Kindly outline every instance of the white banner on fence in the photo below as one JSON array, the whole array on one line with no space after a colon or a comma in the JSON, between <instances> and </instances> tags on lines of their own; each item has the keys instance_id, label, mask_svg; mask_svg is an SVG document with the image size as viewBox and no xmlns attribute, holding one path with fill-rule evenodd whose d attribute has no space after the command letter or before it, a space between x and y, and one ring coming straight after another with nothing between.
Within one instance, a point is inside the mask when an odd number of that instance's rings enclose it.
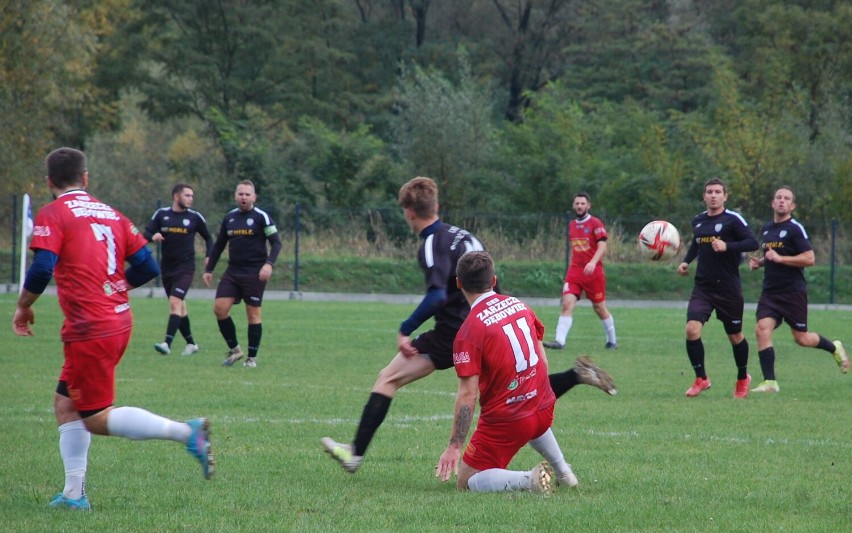
<instances>
[{"instance_id":1,"label":"white banner on fence","mask_svg":"<svg viewBox=\"0 0 852 533\"><path fill-rule=\"evenodd\" d=\"M24 194L23 199L22 213L21 236L20 270L19 293L23 291L26 269L28 242L29 237L32 235L34 226L30 197L28 194Z\"/></svg>"}]
</instances>

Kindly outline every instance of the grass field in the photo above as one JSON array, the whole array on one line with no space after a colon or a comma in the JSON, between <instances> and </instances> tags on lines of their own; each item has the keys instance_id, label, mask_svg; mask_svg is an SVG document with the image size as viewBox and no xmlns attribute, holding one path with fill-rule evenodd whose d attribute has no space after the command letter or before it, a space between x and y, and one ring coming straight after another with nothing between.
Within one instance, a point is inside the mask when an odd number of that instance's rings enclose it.
<instances>
[{"instance_id":1,"label":"grass field","mask_svg":"<svg viewBox=\"0 0 852 533\"><path fill-rule=\"evenodd\" d=\"M396 328L412 309L407 305L279 301L264 303L264 334L258 369L220 367L225 350L207 301L189 301L194 331L202 351L193 357L159 356L151 347L164 333L167 307L164 299L134 299L137 326L129 349L117 373L117 404L139 406L176 419L207 415L212 421L219 470L212 481L203 481L196 463L176 443L95 437L90 452L87 491L95 512L73 513L48 509L46 502L64 483L51 400L62 358L58 332L61 317L55 297L45 295L36 305L35 338L19 338L10 333L14 297L0 296L3 321L0 400L0 519L3 531L567 531L849 531L852 514L852 375L842 376L828 353L794 346L786 326L776 333L777 370L781 394L732 400L735 371L730 348L719 324L713 320L705 329L708 371L715 386L694 400L682 395L694 378L683 348L683 309L614 308L620 349L606 353L601 325L590 308L578 308L567 351L549 353L552 371L568 368L578 352L588 353L615 377L620 393L612 398L589 386L573 389L557 403L554 432L580 480L580 490L559 489L554 495L460 493L433 478L433 469L449 437L455 382L453 371L440 372L401 390L359 473L347 475L320 450L319 438L351 439L376 374L395 352ZM849 311L811 311L811 329L852 344ZM756 384L761 378L752 331L754 313L747 313L745 325L752 348L750 369ZM533 451L524 448L511 467L526 470L540 460ZM557 307L536 309L549 330L556 324ZM240 306L234 315L245 343L245 316Z\"/></svg>"}]
</instances>

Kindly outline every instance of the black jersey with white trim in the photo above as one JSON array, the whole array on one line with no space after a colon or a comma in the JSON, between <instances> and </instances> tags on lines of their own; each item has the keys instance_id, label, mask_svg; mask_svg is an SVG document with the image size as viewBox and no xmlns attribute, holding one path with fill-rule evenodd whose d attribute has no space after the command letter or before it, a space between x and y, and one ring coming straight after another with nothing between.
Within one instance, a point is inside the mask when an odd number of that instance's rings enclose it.
<instances>
[{"instance_id":1,"label":"black jersey with white trim","mask_svg":"<svg viewBox=\"0 0 852 533\"><path fill-rule=\"evenodd\" d=\"M228 266L232 269L245 272L256 272L266 263L274 264L281 249L281 239L275 224L267 212L255 207L248 211L242 211L238 208L229 211L225 216L221 224L220 229L206 268L206 272L212 272L227 243L229 253ZM270 243L269 249L266 242Z\"/></svg>"},{"instance_id":2,"label":"black jersey with white trim","mask_svg":"<svg viewBox=\"0 0 852 533\"><path fill-rule=\"evenodd\" d=\"M695 216L692 222L693 238L684 260L687 264L697 257L698 261L695 277L695 285L712 291L741 290L741 283L739 269L743 253L758 250L758 242L742 215L735 211L726 209L720 213L711 217L706 211ZM719 239L725 242L727 249L723 252L716 252L712 247L712 243Z\"/></svg>"},{"instance_id":3,"label":"black jersey with white trim","mask_svg":"<svg viewBox=\"0 0 852 533\"><path fill-rule=\"evenodd\" d=\"M795 256L813 249L805 228L797 221L792 218L782 222L771 222L764 225L760 232L761 244L764 253L771 249L782 256ZM772 293L802 291L807 291L807 285L804 273L804 267L796 267L765 260L764 265L765 272L762 291Z\"/></svg>"},{"instance_id":4,"label":"black jersey with white trim","mask_svg":"<svg viewBox=\"0 0 852 533\"><path fill-rule=\"evenodd\" d=\"M164 207L155 211L142 234L150 241L154 234L159 233L165 238L161 243L162 256L161 261L161 269L164 274L172 274L178 272L195 272L195 234L201 235L205 242L205 255L209 255L213 245L213 241L205 219L200 212L190 209L183 211L175 211L170 207Z\"/></svg>"}]
</instances>

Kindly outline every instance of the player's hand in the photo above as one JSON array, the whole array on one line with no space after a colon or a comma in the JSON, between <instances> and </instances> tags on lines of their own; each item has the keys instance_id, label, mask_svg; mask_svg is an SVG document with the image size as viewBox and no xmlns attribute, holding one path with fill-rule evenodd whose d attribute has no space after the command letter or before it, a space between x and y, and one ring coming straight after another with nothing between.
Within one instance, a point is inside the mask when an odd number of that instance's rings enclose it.
<instances>
[{"instance_id":1,"label":"player's hand","mask_svg":"<svg viewBox=\"0 0 852 533\"><path fill-rule=\"evenodd\" d=\"M272 274L273 268L269 263L265 263L261 268L259 272L259 279L264 282L270 279Z\"/></svg>"},{"instance_id":2,"label":"player's hand","mask_svg":"<svg viewBox=\"0 0 852 533\"><path fill-rule=\"evenodd\" d=\"M161 233L157 232L158 233L153 234L151 240L153 242L159 242L164 241L164 237Z\"/></svg>"},{"instance_id":3,"label":"player's hand","mask_svg":"<svg viewBox=\"0 0 852 533\"><path fill-rule=\"evenodd\" d=\"M760 262L759 258L754 257L750 257L749 260L749 266L750 270L756 270L760 268Z\"/></svg>"},{"instance_id":4,"label":"player's hand","mask_svg":"<svg viewBox=\"0 0 852 533\"><path fill-rule=\"evenodd\" d=\"M715 252L725 252L727 249L727 244L722 240L718 238L714 238L711 244L712 247Z\"/></svg>"},{"instance_id":5,"label":"player's hand","mask_svg":"<svg viewBox=\"0 0 852 533\"><path fill-rule=\"evenodd\" d=\"M204 274L203 272L202 278L204 282L206 287L210 287L213 275L213 274L209 272L205 272Z\"/></svg>"},{"instance_id":6,"label":"player's hand","mask_svg":"<svg viewBox=\"0 0 852 533\"><path fill-rule=\"evenodd\" d=\"M35 323L34 314L31 307L27 307L17 306L13 319L13 329L16 335L23 336L33 336L34 334L29 326L30 325Z\"/></svg>"},{"instance_id":7,"label":"player's hand","mask_svg":"<svg viewBox=\"0 0 852 533\"><path fill-rule=\"evenodd\" d=\"M435 476L445 482L450 480L453 475L458 475L458 465L460 457L460 447L451 445L446 448L446 449L441 456L435 471Z\"/></svg>"},{"instance_id":8,"label":"player's hand","mask_svg":"<svg viewBox=\"0 0 852 533\"><path fill-rule=\"evenodd\" d=\"M410 341L410 337L399 333L398 336L397 345L398 349L404 356L409 358L417 356L419 353L417 349L412 345Z\"/></svg>"},{"instance_id":9,"label":"player's hand","mask_svg":"<svg viewBox=\"0 0 852 533\"><path fill-rule=\"evenodd\" d=\"M779 263L781 262L781 257L775 250L771 249L770 249L766 251L764 256L766 261L769 261Z\"/></svg>"},{"instance_id":10,"label":"player's hand","mask_svg":"<svg viewBox=\"0 0 852 533\"><path fill-rule=\"evenodd\" d=\"M586 276L590 276L594 273L596 265L596 263L594 262L590 262L585 265L583 272Z\"/></svg>"},{"instance_id":11,"label":"player's hand","mask_svg":"<svg viewBox=\"0 0 852 533\"><path fill-rule=\"evenodd\" d=\"M689 266L687 262L683 262L678 265L676 272L680 275L687 275Z\"/></svg>"}]
</instances>

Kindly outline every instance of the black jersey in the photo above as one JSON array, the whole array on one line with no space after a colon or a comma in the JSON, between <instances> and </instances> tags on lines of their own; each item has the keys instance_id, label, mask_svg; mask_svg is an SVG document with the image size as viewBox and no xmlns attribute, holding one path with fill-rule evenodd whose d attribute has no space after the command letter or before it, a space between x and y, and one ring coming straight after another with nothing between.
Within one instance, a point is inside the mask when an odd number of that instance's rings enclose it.
<instances>
[{"instance_id":1,"label":"black jersey","mask_svg":"<svg viewBox=\"0 0 852 533\"><path fill-rule=\"evenodd\" d=\"M739 273L739 265L742 259L742 253L756 250L759 246L757 240L744 219L738 212L726 209L718 215L710 216L706 211L699 214L692 220L693 238L683 262L690 263L694 258L698 259L695 277L695 286L714 291L741 290L741 283ZM712 247L712 242L719 238L728 246L726 252L715 252Z\"/></svg>"},{"instance_id":2,"label":"black jersey","mask_svg":"<svg viewBox=\"0 0 852 533\"><path fill-rule=\"evenodd\" d=\"M237 208L226 213L221 225L219 233L208 260L206 271L212 273L227 243L229 253L228 268L245 273L256 272L266 263L274 264L281 249L282 245L278 231L272 219L265 211L255 207L248 211L242 211ZM267 240L271 244L267 250Z\"/></svg>"},{"instance_id":3,"label":"black jersey","mask_svg":"<svg viewBox=\"0 0 852 533\"><path fill-rule=\"evenodd\" d=\"M462 292L456 285L456 267L459 257L470 251L483 251L484 247L472 234L465 230L438 220L423 230L420 235L423 241L418 251L418 260L424 272L427 291L436 288L446 290L446 300L444 305L439 307L434 314L436 326L448 326L458 331L469 312L469 306Z\"/></svg>"},{"instance_id":4,"label":"black jersey","mask_svg":"<svg viewBox=\"0 0 852 533\"><path fill-rule=\"evenodd\" d=\"M765 224L760 233L761 247L765 252L771 249L782 256L794 256L812 250L811 244L805 228L797 221L792 218L782 222L772 222ZM764 271L763 291L772 293L800 291L806 291L807 287L803 267L795 267L769 261L764 261Z\"/></svg>"},{"instance_id":5,"label":"black jersey","mask_svg":"<svg viewBox=\"0 0 852 533\"><path fill-rule=\"evenodd\" d=\"M161 263L161 270L166 274L172 274L176 272L195 272L195 237L196 233L204 238L206 253L208 257L214 244L205 219L198 211L190 209L183 211L174 211L170 206L156 210L142 234L150 241L154 234L159 233L165 238L161 243L162 256Z\"/></svg>"}]
</instances>

